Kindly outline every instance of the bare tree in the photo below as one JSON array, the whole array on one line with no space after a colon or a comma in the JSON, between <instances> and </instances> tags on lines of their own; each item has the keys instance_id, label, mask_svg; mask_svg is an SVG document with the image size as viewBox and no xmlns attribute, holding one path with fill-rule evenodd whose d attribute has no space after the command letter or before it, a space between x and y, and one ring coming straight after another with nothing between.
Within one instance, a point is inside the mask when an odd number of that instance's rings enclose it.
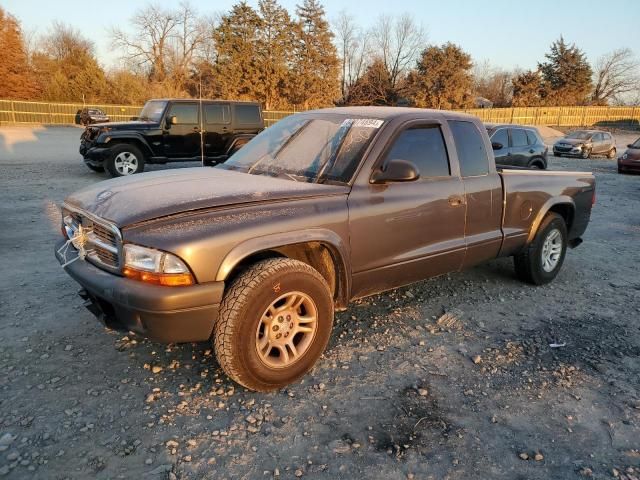
<instances>
[{"instance_id":1,"label":"bare tree","mask_svg":"<svg viewBox=\"0 0 640 480\"><path fill-rule=\"evenodd\" d=\"M426 34L422 26L415 23L411 15L407 13L397 17L384 15L379 18L372 31L372 36L374 40L375 56L380 58L388 72L393 90L397 87L399 81L415 64L426 44Z\"/></svg>"},{"instance_id":2,"label":"bare tree","mask_svg":"<svg viewBox=\"0 0 640 480\"><path fill-rule=\"evenodd\" d=\"M515 73L492 66L488 60L475 63L472 70L472 74L474 83L474 91L476 95L487 99L491 101L494 107L505 107L511 104L513 92L513 85L512 80Z\"/></svg>"},{"instance_id":3,"label":"bare tree","mask_svg":"<svg viewBox=\"0 0 640 480\"><path fill-rule=\"evenodd\" d=\"M606 104L612 102L621 102L621 96L629 95L640 91L640 63L631 50L627 48L621 48L608 53L599 58L594 69L594 82L595 86L592 96L593 103L600 104Z\"/></svg>"},{"instance_id":4,"label":"bare tree","mask_svg":"<svg viewBox=\"0 0 640 480\"><path fill-rule=\"evenodd\" d=\"M370 45L370 36L368 32L363 32L356 22L354 17L343 10L338 15L333 22L339 54L341 59L341 91L343 102L348 96L349 90L364 73L369 63Z\"/></svg>"}]
</instances>

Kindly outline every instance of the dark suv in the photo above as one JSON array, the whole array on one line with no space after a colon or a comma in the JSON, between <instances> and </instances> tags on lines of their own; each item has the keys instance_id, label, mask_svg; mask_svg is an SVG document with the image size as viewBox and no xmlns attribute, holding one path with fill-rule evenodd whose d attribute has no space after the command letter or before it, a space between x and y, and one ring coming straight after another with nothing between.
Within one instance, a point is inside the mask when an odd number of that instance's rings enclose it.
<instances>
[{"instance_id":1,"label":"dark suv","mask_svg":"<svg viewBox=\"0 0 640 480\"><path fill-rule=\"evenodd\" d=\"M95 124L87 127L81 138L80 152L86 165L94 171L105 171L115 177L143 172L145 163L162 163L184 161L202 161L206 166L223 162L243 145L265 128L260 104L251 102L209 101L164 99L147 101L136 121Z\"/></svg>"},{"instance_id":2,"label":"dark suv","mask_svg":"<svg viewBox=\"0 0 640 480\"><path fill-rule=\"evenodd\" d=\"M553 147L553 151L554 155L559 157L564 155L575 156L585 159L589 158L593 154L605 155L611 159L616 157L616 148L615 141L610 133L596 130L577 130L570 133L556 142Z\"/></svg>"},{"instance_id":3,"label":"dark suv","mask_svg":"<svg viewBox=\"0 0 640 480\"><path fill-rule=\"evenodd\" d=\"M79 119L81 124L86 126L92 124L109 122L110 120L107 114L103 111L99 109L95 108L89 108L85 107L80 111L79 115Z\"/></svg>"},{"instance_id":4,"label":"dark suv","mask_svg":"<svg viewBox=\"0 0 640 480\"><path fill-rule=\"evenodd\" d=\"M502 165L543 169L547 169L547 159L548 149L535 128L509 124L485 124L488 133L491 140L495 158L497 165Z\"/></svg>"}]
</instances>

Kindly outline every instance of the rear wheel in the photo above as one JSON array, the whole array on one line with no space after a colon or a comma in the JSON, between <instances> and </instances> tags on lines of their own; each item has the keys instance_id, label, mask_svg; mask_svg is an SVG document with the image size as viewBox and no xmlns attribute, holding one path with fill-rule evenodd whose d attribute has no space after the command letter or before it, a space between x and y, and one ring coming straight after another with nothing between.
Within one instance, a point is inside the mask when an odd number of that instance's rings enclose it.
<instances>
[{"instance_id":1,"label":"rear wheel","mask_svg":"<svg viewBox=\"0 0 640 480\"><path fill-rule=\"evenodd\" d=\"M313 367L327 345L333 322L333 300L327 283L320 273L305 263L287 258L276 258L262 261L251 266L237 277L229 287L222 302L218 321L214 328L214 347L220 365L227 375L239 384L256 391L267 391L279 389L299 379Z\"/></svg>"},{"instance_id":2,"label":"rear wheel","mask_svg":"<svg viewBox=\"0 0 640 480\"><path fill-rule=\"evenodd\" d=\"M542 160L538 159L534 159L529 163L528 167L530 168L543 169L545 168L544 163Z\"/></svg>"},{"instance_id":3,"label":"rear wheel","mask_svg":"<svg viewBox=\"0 0 640 480\"><path fill-rule=\"evenodd\" d=\"M126 176L143 172L145 161L142 152L135 146L128 144L121 144L113 147L111 149L109 157L106 161L106 169L112 177L117 177Z\"/></svg>"},{"instance_id":4,"label":"rear wheel","mask_svg":"<svg viewBox=\"0 0 640 480\"><path fill-rule=\"evenodd\" d=\"M541 285L551 282L557 275L563 263L567 247L567 229L564 219L556 213L548 213L543 220L532 242L520 253L513 258L517 277L526 282L536 285Z\"/></svg>"},{"instance_id":5,"label":"rear wheel","mask_svg":"<svg viewBox=\"0 0 640 480\"><path fill-rule=\"evenodd\" d=\"M616 154L616 149L614 146L607 154L607 158L611 159L615 158Z\"/></svg>"}]
</instances>

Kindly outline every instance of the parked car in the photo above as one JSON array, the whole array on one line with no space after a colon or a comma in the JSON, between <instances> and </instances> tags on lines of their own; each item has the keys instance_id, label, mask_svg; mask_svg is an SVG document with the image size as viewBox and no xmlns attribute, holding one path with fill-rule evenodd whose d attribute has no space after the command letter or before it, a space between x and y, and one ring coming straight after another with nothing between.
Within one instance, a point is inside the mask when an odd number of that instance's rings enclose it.
<instances>
[{"instance_id":1,"label":"parked car","mask_svg":"<svg viewBox=\"0 0 640 480\"><path fill-rule=\"evenodd\" d=\"M491 141L496 164L501 165L547 169L547 162L548 148L544 143L539 133L535 128L518 125L508 124L493 124L487 123L485 125Z\"/></svg>"},{"instance_id":2,"label":"parked car","mask_svg":"<svg viewBox=\"0 0 640 480\"><path fill-rule=\"evenodd\" d=\"M99 109L95 108L83 108L80 112L80 120L81 124L86 126L97 123L105 123L111 121L107 114L103 111Z\"/></svg>"},{"instance_id":3,"label":"parked car","mask_svg":"<svg viewBox=\"0 0 640 480\"><path fill-rule=\"evenodd\" d=\"M618 173L635 172L640 173L640 138L633 143L627 145L627 149L618 159Z\"/></svg>"},{"instance_id":4,"label":"parked car","mask_svg":"<svg viewBox=\"0 0 640 480\"><path fill-rule=\"evenodd\" d=\"M252 102L210 101L164 99L147 101L136 121L92 125L87 127L81 138L80 152L86 165L94 171L107 171L112 177L125 176L142 172L146 163L160 163L203 160L207 166L223 162L257 134L265 128L260 104Z\"/></svg>"},{"instance_id":5,"label":"parked car","mask_svg":"<svg viewBox=\"0 0 640 480\"><path fill-rule=\"evenodd\" d=\"M553 147L553 151L554 155L559 157L564 155L571 156L576 156L585 159L589 158L593 154L605 155L609 158L615 158L616 152L615 140L611 134L607 132L595 130L577 130L570 133L555 143Z\"/></svg>"},{"instance_id":6,"label":"parked car","mask_svg":"<svg viewBox=\"0 0 640 480\"><path fill-rule=\"evenodd\" d=\"M449 272L455 272L498 257L513 257L518 278L537 286L552 281L560 270L568 248L578 246L588 223L595 196L595 178L588 172L497 170L486 130L478 118L460 113L397 107L351 107L319 110L291 115L263 132L224 163L209 169L195 168L156 172L98 183L70 195L62 206L62 237L56 246L56 255L66 272L83 287L80 293L88 308L110 327L134 332L162 342L212 341L221 367L233 379L251 390L276 390L298 379L313 367L329 341L335 310L346 309L350 301Z\"/></svg>"}]
</instances>

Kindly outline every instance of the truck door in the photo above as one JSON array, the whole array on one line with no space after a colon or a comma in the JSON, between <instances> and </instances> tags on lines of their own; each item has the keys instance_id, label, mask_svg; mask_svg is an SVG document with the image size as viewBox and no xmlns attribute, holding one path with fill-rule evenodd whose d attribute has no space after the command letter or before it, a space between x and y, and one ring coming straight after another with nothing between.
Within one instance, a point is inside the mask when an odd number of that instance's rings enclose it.
<instances>
[{"instance_id":1,"label":"truck door","mask_svg":"<svg viewBox=\"0 0 640 480\"><path fill-rule=\"evenodd\" d=\"M350 237L353 275L352 296L357 297L375 293L425 278L460 269L464 256L464 227L465 213L463 184L456 171L452 172L441 123L409 122L392 137L386 149L382 151L374 170L394 159L401 159L412 163L421 176L415 181L378 184L369 183L371 171L361 173L367 176L367 181L354 185L349 198Z\"/></svg>"},{"instance_id":2,"label":"truck door","mask_svg":"<svg viewBox=\"0 0 640 480\"><path fill-rule=\"evenodd\" d=\"M211 159L225 154L227 149L230 137L232 134L230 105L227 103L203 103L204 117L204 144L205 156Z\"/></svg>"},{"instance_id":3,"label":"truck door","mask_svg":"<svg viewBox=\"0 0 640 480\"><path fill-rule=\"evenodd\" d=\"M176 102L170 106L166 118L166 123L164 127L163 137L166 156L171 159L178 159L191 160L200 158L201 152L201 145L199 115L199 106L197 102ZM171 122L172 117L176 120Z\"/></svg>"},{"instance_id":4,"label":"truck door","mask_svg":"<svg viewBox=\"0 0 640 480\"><path fill-rule=\"evenodd\" d=\"M465 230L466 253L463 264L463 268L497 257L502 241L501 219L502 215L502 184L499 174L495 171L495 166L490 160L487 146L476 124L470 121L450 120L448 123L454 142L463 183L466 205Z\"/></svg>"}]
</instances>

